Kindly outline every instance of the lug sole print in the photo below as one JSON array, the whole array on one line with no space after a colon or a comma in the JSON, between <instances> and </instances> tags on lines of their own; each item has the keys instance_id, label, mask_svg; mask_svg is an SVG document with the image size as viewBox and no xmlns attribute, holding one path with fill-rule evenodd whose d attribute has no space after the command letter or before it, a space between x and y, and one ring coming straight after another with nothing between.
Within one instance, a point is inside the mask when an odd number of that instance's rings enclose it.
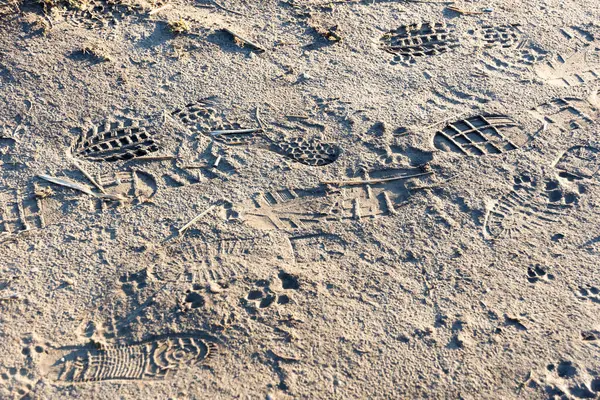
<instances>
[{"instance_id":1,"label":"lug sole print","mask_svg":"<svg viewBox=\"0 0 600 400\"><path fill-rule=\"evenodd\" d=\"M482 44L485 48L513 48L519 45L522 40L521 34L518 29L518 25L493 26L484 26L480 28L471 30L468 31L468 35L476 41L474 42Z\"/></svg>"},{"instance_id":2,"label":"lug sole print","mask_svg":"<svg viewBox=\"0 0 600 400\"><path fill-rule=\"evenodd\" d=\"M184 108L173 111L172 116L182 122L191 132L201 134L209 137L217 142L230 146L243 145L259 148L266 149L304 165L318 167L329 165L337 160L342 152L338 145L299 138L287 139L282 137L272 139L266 135L263 129L258 128L244 129L238 124L227 124L215 130L215 117L216 113L206 102L189 103Z\"/></svg>"},{"instance_id":3,"label":"lug sole print","mask_svg":"<svg viewBox=\"0 0 600 400\"><path fill-rule=\"evenodd\" d=\"M177 260L175 265L167 267L172 271L183 265L184 271L184 278L189 282L195 284L235 280L243 276L248 272L246 265L250 262L291 263L295 262L293 249L289 240L285 237L269 235L244 239L236 238L216 240L207 240L188 235L186 242L167 247L167 253L170 260Z\"/></svg>"},{"instance_id":4,"label":"lug sole print","mask_svg":"<svg viewBox=\"0 0 600 400\"><path fill-rule=\"evenodd\" d=\"M72 151L75 155L91 161L102 161L111 162L123 160L129 160L138 157L145 156L151 153L159 150L159 146L149 131L137 121L129 121L110 122L106 122L100 126L94 127L78 138Z\"/></svg>"},{"instance_id":5,"label":"lug sole print","mask_svg":"<svg viewBox=\"0 0 600 400\"><path fill-rule=\"evenodd\" d=\"M81 3L78 8L73 8L63 9L61 13L63 18L69 25L80 28L94 30L100 29L117 25L119 22L135 15L134 7L122 5L114 2L103 0L96 0L85 3Z\"/></svg>"},{"instance_id":6,"label":"lug sole print","mask_svg":"<svg viewBox=\"0 0 600 400\"><path fill-rule=\"evenodd\" d=\"M501 115L482 115L472 117L454 122L449 124L434 135L433 140L434 147L443 151L460 153L464 155L477 156L481 156L493 154L500 154L517 149L527 142L527 136L519 125L509 117Z\"/></svg>"},{"instance_id":7,"label":"lug sole print","mask_svg":"<svg viewBox=\"0 0 600 400\"><path fill-rule=\"evenodd\" d=\"M522 40L521 34L518 30L518 25L488 26L470 30L463 36L459 35L453 26L438 22L425 22L402 26L386 33L380 38L380 48L389 53L396 55L400 61L413 63L419 58L433 56L449 52L465 44L465 39L469 39L474 45L489 48L516 48Z\"/></svg>"},{"instance_id":8,"label":"lug sole print","mask_svg":"<svg viewBox=\"0 0 600 400\"><path fill-rule=\"evenodd\" d=\"M442 23L426 22L424 23L402 26L395 30L387 33L380 39L380 47L385 51L398 56L404 61L413 61L417 57L423 57L436 55L445 53L460 45L455 33L452 28Z\"/></svg>"},{"instance_id":9,"label":"lug sole print","mask_svg":"<svg viewBox=\"0 0 600 400\"><path fill-rule=\"evenodd\" d=\"M286 189L274 192L261 193L255 196L254 200L241 211L240 216L245 223L258 229L274 229L289 230L300 229L312 225L345 220L358 220L396 214L396 208L407 200L413 192L432 184L433 173L417 169L373 171L363 180L354 180L324 183L319 187L308 189Z\"/></svg>"},{"instance_id":10,"label":"lug sole print","mask_svg":"<svg viewBox=\"0 0 600 400\"><path fill-rule=\"evenodd\" d=\"M114 380L126 381L139 380L162 380L170 378L181 369L203 364L213 357L217 351L217 345L195 335L171 335L157 339L129 345L115 346L107 346L99 349L92 347L80 348L65 354L51 365L46 366L48 376L56 382L64 382L68 384Z\"/></svg>"},{"instance_id":11,"label":"lug sole print","mask_svg":"<svg viewBox=\"0 0 600 400\"><path fill-rule=\"evenodd\" d=\"M549 223L556 223L563 217L567 210L575 206L579 200L579 193L575 193L565 188L556 180L547 179L541 184L527 174L523 174L514 178L514 185L512 190L506 195L500 198L487 212L484 224L484 237L495 239L505 236L513 238L530 231L536 227L540 228Z\"/></svg>"}]
</instances>

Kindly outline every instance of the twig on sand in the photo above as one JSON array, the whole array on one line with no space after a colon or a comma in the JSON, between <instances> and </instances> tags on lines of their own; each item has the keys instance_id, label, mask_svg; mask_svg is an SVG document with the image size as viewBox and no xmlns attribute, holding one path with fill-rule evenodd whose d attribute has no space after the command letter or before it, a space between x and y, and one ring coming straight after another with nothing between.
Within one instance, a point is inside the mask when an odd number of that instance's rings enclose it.
<instances>
[{"instance_id":1,"label":"twig on sand","mask_svg":"<svg viewBox=\"0 0 600 400\"><path fill-rule=\"evenodd\" d=\"M227 130L219 130L208 132L211 136L227 135L232 134L247 134L259 132L263 129L257 128L253 128L251 129L247 129Z\"/></svg>"},{"instance_id":2,"label":"twig on sand","mask_svg":"<svg viewBox=\"0 0 600 400\"><path fill-rule=\"evenodd\" d=\"M240 44L246 44L260 52L266 52L266 49L263 47L233 31L228 28L222 28L223 30L233 36L236 43Z\"/></svg>"},{"instance_id":3,"label":"twig on sand","mask_svg":"<svg viewBox=\"0 0 600 400\"><path fill-rule=\"evenodd\" d=\"M121 201L125 200L124 196L116 194L108 194L104 193L98 194L93 192L89 186L85 185L66 179L54 177L47 175L42 174L37 176L40 178L57 185L67 187L72 189L77 190L94 197L106 200Z\"/></svg>"},{"instance_id":4,"label":"twig on sand","mask_svg":"<svg viewBox=\"0 0 600 400\"><path fill-rule=\"evenodd\" d=\"M147 14L150 15L154 15L158 13L167 9L169 9L173 7L173 5L171 4L166 4L161 7L152 10Z\"/></svg>"},{"instance_id":5,"label":"twig on sand","mask_svg":"<svg viewBox=\"0 0 600 400\"><path fill-rule=\"evenodd\" d=\"M448 10L456 12L463 15L479 15L483 14L483 12L477 11L470 11L462 9L456 6L447 6L447 8Z\"/></svg>"},{"instance_id":6,"label":"twig on sand","mask_svg":"<svg viewBox=\"0 0 600 400\"><path fill-rule=\"evenodd\" d=\"M219 8L223 10L237 15L244 16L246 15L242 13L225 7L215 0L212 0L213 5L214 4Z\"/></svg>"},{"instance_id":7,"label":"twig on sand","mask_svg":"<svg viewBox=\"0 0 600 400\"><path fill-rule=\"evenodd\" d=\"M216 206L217 205L213 205L206 209L206 210L199 214L186 224L178 230L178 236L182 236L186 231L198 221L213 210Z\"/></svg>"},{"instance_id":8,"label":"twig on sand","mask_svg":"<svg viewBox=\"0 0 600 400\"><path fill-rule=\"evenodd\" d=\"M73 163L76 168L102 193L106 193L103 187L85 170L79 163L76 159L73 159Z\"/></svg>"},{"instance_id":9,"label":"twig on sand","mask_svg":"<svg viewBox=\"0 0 600 400\"><path fill-rule=\"evenodd\" d=\"M264 129L264 124L262 120L261 121L260 112L260 106L258 106L257 105L255 115L256 113L256 119L261 129Z\"/></svg>"},{"instance_id":10,"label":"twig on sand","mask_svg":"<svg viewBox=\"0 0 600 400\"><path fill-rule=\"evenodd\" d=\"M158 156L144 156L138 157L133 160L138 161L159 161L172 160L178 158L174 156L165 155L165 156L156 155Z\"/></svg>"},{"instance_id":11,"label":"twig on sand","mask_svg":"<svg viewBox=\"0 0 600 400\"><path fill-rule=\"evenodd\" d=\"M65 179L54 177L47 175L41 174L43 175L38 175L40 178L52 183L56 184L60 186L66 187L83 192L84 193L96 197L97 195L93 193L90 187L82 184Z\"/></svg>"},{"instance_id":12,"label":"twig on sand","mask_svg":"<svg viewBox=\"0 0 600 400\"><path fill-rule=\"evenodd\" d=\"M321 182L321 184L328 185L332 185L347 186L354 185L375 184L388 182L393 181L409 179L433 174L433 172L426 172L418 174L410 175L405 175L387 178L375 179L364 180L352 181L327 181Z\"/></svg>"}]
</instances>

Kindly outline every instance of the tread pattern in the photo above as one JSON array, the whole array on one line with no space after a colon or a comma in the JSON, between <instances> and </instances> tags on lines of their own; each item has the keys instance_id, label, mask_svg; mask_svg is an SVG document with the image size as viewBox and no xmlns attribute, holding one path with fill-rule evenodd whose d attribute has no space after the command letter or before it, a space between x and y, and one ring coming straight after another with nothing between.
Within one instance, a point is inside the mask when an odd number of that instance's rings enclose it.
<instances>
[{"instance_id":1,"label":"tread pattern","mask_svg":"<svg viewBox=\"0 0 600 400\"><path fill-rule=\"evenodd\" d=\"M404 170L385 170L372 172L377 179L368 178L364 181L345 181L334 185L324 184L319 187L303 189L297 189L287 188L282 190L257 194L254 198L252 203L244 207L240 214L244 222L258 229L266 229L292 230L303 228L307 226L335 221L354 220L359 221L363 219L396 214L396 207L409 199L414 188L431 184L431 174L425 173L420 169L406 169Z\"/></svg>"},{"instance_id":2,"label":"tread pattern","mask_svg":"<svg viewBox=\"0 0 600 400\"><path fill-rule=\"evenodd\" d=\"M14 234L32 229L45 227L43 199L33 194L26 196L22 196L20 189L8 190L0 192L0 237Z\"/></svg>"},{"instance_id":3,"label":"tread pattern","mask_svg":"<svg viewBox=\"0 0 600 400\"><path fill-rule=\"evenodd\" d=\"M101 126L93 128L83 135L79 137L74 146L74 154L78 155L86 159L93 161L103 161L112 162L122 160L129 160L138 157L144 156L159 150L159 145L145 127L141 126L135 121L128 121L124 122L107 122Z\"/></svg>"},{"instance_id":4,"label":"tread pattern","mask_svg":"<svg viewBox=\"0 0 600 400\"><path fill-rule=\"evenodd\" d=\"M595 64L590 61L590 52L588 48L568 56L558 55L554 58L545 60L545 62L536 65L534 69L536 74L548 84L552 86L563 87L571 87L590 84L600 80L600 64Z\"/></svg>"},{"instance_id":5,"label":"tread pattern","mask_svg":"<svg viewBox=\"0 0 600 400\"><path fill-rule=\"evenodd\" d=\"M216 345L193 335L174 335L158 339L130 345L116 346L110 346L100 349L94 349L80 350L64 358L64 362L59 361L62 368L57 377L58 381L77 383L113 380L164 380L183 368L200 364L212 357L217 349Z\"/></svg>"},{"instance_id":6,"label":"tread pattern","mask_svg":"<svg viewBox=\"0 0 600 400\"><path fill-rule=\"evenodd\" d=\"M518 25L488 26L490 25L473 30L470 30L468 33L475 38L477 42L482 43L484 47L489 48L497 47L508 48L516 47L522 40L521 35L517 28Z\"/></svg>"},{"instance_id":7,"label":"tread pattern","mask_svg":"<svg viewBox=\"0 0 600 400\"><path fill-rule=\"evenodd\" d=\"M600 169L600 149L589 146L573 146L564 153L563 153L555 165L556 169L560 170L559 176L566 178L578 180L592 178Z\"/></svg>"},{"instance_id":8,"label":"tread pattern","mask_svg":"<svg viewBox=\"0 0 600 400\"><path fill-rule=\"evenodd\" d=\"M289 141L281 141L273 142L271 148L277 153L305 165L318 167L328 165L336 161L339 157L341 153L341 149L335 144L310 141L301 138L297 138Z\"/></svg>"},{"instance_id":9,"label":"tread pattern","mask_svg":"<svg viewBox=\"0 0 600 400\"><path fill-rule=\"evenodd\" d=\"M595 123L600 116L600 109L595 105L586 100L573 97L566 97L562 98L556 98L538 106L533 109L531 112L544 122L557 126L559 129L569 131L584 128Z\"/></svg>"},{"instance_id":10,"label":"tread pattern","mask_svg":"<svg viewBox=\"0 0 600 400\"><path fill-rule=\"evenodd\" d=\"M380 39L380 45L382 49L390 53L397 55L406 60L412 60L416 57L422 57L436 55L444 53L459 45L459 41L452 28L442 23L432 22L421 23L402 26L395 30L387 33Z\"/></svg>"},{"instance_id":11,"label":"tread pattern","mask_svg":"<svg viewBox=\"0 0 600 400\"><path fill-rule=\"evenodd\" d=\"M435 134L433 140L434 145L437 149L448 152L457 152L465 155L478 156L482 156L492 154L500 154L517 149L520 146L514 141L510 134L516 132L522 135L522 131L512 118L502 115L480 115L457 121L449 124L444 128Z\"/></svg>"},{"instance_id":12,"label":"tread pattern","mask_svg":"<svg viewBox=\"0 0 600 400\"><path fill-rule=\"evenodd\" d=\"M565 209L572 207L577 203L578 199L575 195L565 192L557 181L546 180L544 185L539 185L537 181L525 173L514 178L514 185L511 191L499 199L486 215L484 226L484 232L486 236L494 239L505 236L512 238L516 237L535 227L539 230L546 222L557 222L564 213Z\"/></svg>"}]
</instances>

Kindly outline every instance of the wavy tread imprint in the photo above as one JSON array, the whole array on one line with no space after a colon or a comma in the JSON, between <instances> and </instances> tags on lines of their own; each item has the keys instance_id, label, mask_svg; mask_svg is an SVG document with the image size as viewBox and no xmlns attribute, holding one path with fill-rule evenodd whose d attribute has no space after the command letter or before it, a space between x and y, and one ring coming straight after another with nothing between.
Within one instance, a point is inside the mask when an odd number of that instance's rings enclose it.
<instances>
[{"instance_id":1,"label":"wavy tread imprint","mask_svg":"<svg viewBox=\"0 0 600 400\"><path fill-rule=\"evenodd\" d=\"M215 344L193 335L173 335L162 338L129 345L117 346L109 346L99 349L80 349L58 360L52 368L57 369L56 381L75 383L94 382L112 380L162 380L170 377L182 368L197 365L203 363L214 356L218 348Z\"/></svg>"}]
</instances>

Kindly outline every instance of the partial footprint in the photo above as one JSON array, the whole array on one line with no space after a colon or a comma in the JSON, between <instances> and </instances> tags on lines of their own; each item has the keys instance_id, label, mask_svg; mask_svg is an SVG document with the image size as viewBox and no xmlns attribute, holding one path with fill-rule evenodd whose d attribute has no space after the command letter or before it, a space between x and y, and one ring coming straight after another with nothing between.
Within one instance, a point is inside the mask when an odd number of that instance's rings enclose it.
<instances>
[{"instance_id":1,"label":"partial footprint","mask_svg":"<svg viewBox=\"0 0 600 400\"><path fill-rule=\"evenodd\" d=\"M125 121L108 121L99 126L95 126L77 139L71 152L75 155L93 161L103 161L110 162L122 160L129 160L138 157L145 156L151 153L159 150L159 143L154 139L155 134L138 121L129 120Z\"/></svg>"},{"instance_id":2,"label":"partial footprint","mask_svg":"<svg viewBox=\"0 0 600 400\"><path fill-rule=\"evenodd\" d=\"M127 345L93 347L95 346L83 346L74 348L70 346L50 351L49 357L40 366L45 376L56 383L69 384L113 380L128 381L161 380L172 378L179 370L206 363L212 357L216 354L217 348L216 344L206 339L204 335L188 334L174 334L160 337L156 339Z\"/></svg>"},{"instance_id":3,"label":"partial footprint","mask_svg":"<svg viewBox=\"0 0 600 400\"><path fill-rule=\"evenodd\" d=\"M516 25L494 26L487 26L470 30L463 36L457 33L454 26L439 22L426 22L402 26L386 33L380 38L380 48L389 53L396 55L399 61L407 63L414 63L416 59L446 53L462 45L464 47L469 43L473 45L488 48L514 48L522 39Z\"/></svg>"},{"instance_id":4,"label":"partial footprint","mask_svg":"<svg viewBox=\"0 0 600 400\"><path fill-rule=\"evenodd\" d=\"M502 197L489 209L484 222L484 235L489 238L497 238L502 236L515 237L537 227L543 227L545 223L550 223L558 221L564 213L565 209L572 207L577 202L578 198L576 194L567 192L555 181L546 181L541 185L528 174L523 174L514 178L513 189L506 195Z\"/></svg>"},{"instance_id":5,"label":"partial footprint","mask_svg":"<svg viewBox=\"0 0 600 400\"><path fill-rule=\"evenodd\" d=\"M514 48L523 40L522 35L518 28L518 25L509 24L511 25L497 26L484 26L477 29L469 30L467 34L469 35L476 45L481 45L487 48L499 47L504 48Z\"/></svg>"},{"instance_id":6,"label":"partial footprint","mask_svg":"<svg viewBox=\"0 0 600 400\"><path fill-rule=\"evenodd\" d=\"M532 115L550 128L555 128L561 131L570 132L573 130L580 129L595 124L600 117L600 100L598 92L595 92L586 99L572 97L556 98L540 105L529 111Z\"/></svg>"},{"instance_id":7,"label":"partial footprint","mask_svg":"<svg viewBox=\"0 0 600 400\"><path fill-rule=\"evenodd\" d=\"M554 166L559 172L559 177L572 181L578 181L590 179L596 175L600 169L600 149L589 146L574 146L565 151L554 164Z\"/></svg>"},{"instance_id":8,"label":"partial footprint","mask_svg":"<svg viewBox=\"0 0 600 400\"><path fill-rule=\"evenodd\" d=\"M535 65L534 70L537 75L548 84L552 86L563 87L571 87L592 84L600 80L600 63L598 63L598 51L588 48L584 48L568 56L562 55L557 55L550 59L547 59L543 62Z\"/></svg>"},{"instance_id":9,"label":"partial footprint","mask_svg":"<svg viewBox=\"0 0 600 400\"><path fill-rule=\"evenodd\" d=\"M396 30L388 32L380 38L380 47L385 51L397 55L401 61L410 62L415 62L415 58L430 56L445 53L458 46L459 46L459 40L452 26L448 26L444 23L428 22L398 27Z\"/></svg>"},{"instance_id":10,"label":"partial footprint","mask_svg":"<svg viewBox=\"0 0 600 400\"><path fill-rule=\"evenodd\" d=\"M91 204L91 209L102 210L109 204L118 205L131 205L146 202L156 194L156 184L154 178L149 174L139 171L129 171L99 176L95 178L96 183L103 187L103 193L99 189L93 190L84 183L64 178L65 181L90 189L88 193L84 193L42 180L34 181L25 188L0 190L0 242L21 233L37 229L41 229L58 222L77 207L79 207L80 199L84 200L83 204Z\"/></svg>"},{"instance_id":11,"label":"partial footprint","mask_svg":"<svg viewBox=\"0 0 600 400\"><path fill-rule=\"evenodd\" d=\"M332 221L354 220L358 221L396 213L396 208L405 203L413 193L434 184L434 173L423 168L412 169L389 169L377 171L365 172L363 179L353 179L325 182L320 187L304 189L286 189L274 192L260 193L255 196L252 203L243 205L238 215L244 223L259 229L271 229L292 230L325 223Z\"/></svg>"},{"instance_id":12,"label":"partial footprint","mask_svg":"<svg viewBox=\"0 0 600 400\"><path fill-rule=\"evenodd\" d=\"M500 154L517 149L522 146L529 140L528 136L518 124L514 120L509 117L501 115L480 115L461 120L456 121L449 124L434 135L433 140L434 147L440 150L448 152L454 152L466 155L475 156L481 156L493 154Z\"/></svg>"},{"instance_id":13,"label":"partial footprint","mask_svg":"<svg viewBox=\"0 0 600 400\"><path fill-rule=\"evenodd\" d=\"M326 166L336 161L342 152L338 145L322 142L300 138L287 139L282 134L274 138L267 135L263 128L244 128L240 124L218 119L216 112L207 101L188 104L183 108L172 112L173 117L179 120L193 132L209 137L217 142L230 146L245 145L268 150L308 166Z\"/></svg>"}]
</instances>

